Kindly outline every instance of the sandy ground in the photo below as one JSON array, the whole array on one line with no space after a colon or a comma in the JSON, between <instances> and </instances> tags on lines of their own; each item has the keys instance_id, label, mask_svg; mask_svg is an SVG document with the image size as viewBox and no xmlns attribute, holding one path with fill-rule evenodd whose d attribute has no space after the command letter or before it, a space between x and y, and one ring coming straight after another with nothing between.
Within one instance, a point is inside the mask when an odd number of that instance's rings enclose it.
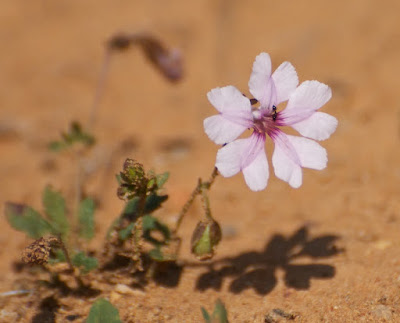
<instances>
[{"instance_id":1,"label":"sandy ground","mask_svg":"<svg viewBox=\"0 0 400 323\"><path fill-rule=\"evenodd\" d=\"M124 205L116 196L115 174L126 157L133 157L159 172L169 170L172 174L167 186L170 199L158 215L170 224L200 177L207 178L212 170L218 147L208 140L202 129L202 120L215 112L205 97L210 88L232 84L248 93L247 84L254 58L261 51L269 52L275 67L286 59L294 64L301 80L316 79L332 86L333 98L322 110L338 117L339 125L335 134L322 145L328 149L329 163L325 171L304 171L304 185L297 191L272 176L265 191L254 193L247 188L241 176L217 179L211 194L213 214L223 226L226 235L213 262L204 264L195 261L188 251L190 235L201 214L201 204L195 204L184 223L181 232L184 240L182 259L187 262L178 281L171 287L155 283L126 295L117 294L111 286L103 292L119 309L123 322L202 322L200 306L211 309L217 297L225 301L231 322L263 322L275 307L294 314L298 322L400 322L400 201L398 196L400 180L400 103L398 93L400 86L400 1L365 0L243 1L129 1L125 0L51 1L1 0L0 5L0 96L1 208L5 201L23 202L40 209L41 191L49 182L72 200L75 167L68 155L56 156L46 150L46 143L66 128L71 120L87 121L103 54L103 44L108 37L118 31L149 31L182 50L185 58L185 79L177 85L167 83L136 49L118 56L113 61L95 129L98 141L90 163L92 173L85 190L99 201L97 238L90 246L95 250L101 247L101 237ZM0 249L0 293L22 287L25 276L14 272L12 264L19 259L20 252L30 241L21 233L13 231L1 216ZM42 310L27 296L4 297L0 298L0 322L33 321ZM76 317L75 322L82 322L95 298L67 295L59 299L55 317L60 323ZM290 258L303 248L301 257Z\"/></svg>"}]
</instances>

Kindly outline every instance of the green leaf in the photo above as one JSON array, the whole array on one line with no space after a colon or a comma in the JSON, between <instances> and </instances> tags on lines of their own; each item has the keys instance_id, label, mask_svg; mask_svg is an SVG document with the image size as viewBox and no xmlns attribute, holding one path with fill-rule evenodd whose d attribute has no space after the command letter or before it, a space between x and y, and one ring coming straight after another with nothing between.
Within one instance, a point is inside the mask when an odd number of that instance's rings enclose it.
<instances>
[{"instance_id":1,"label":"green leaf","mask_svg":"<svg viewBox=\"0 0 400 323\"><path fill-rule=\"evenodd\" d=\"M54 152L58 152L66 148L67 146L65 142L61 141L53 141L48 144L48 149Z\"/></svg>"},{"instance_id":2,"label":"green leaf","mask_svg":"<svg viewBox=\"0 0 400 323\"><path fill-rule=\"evenodd\" d=\"M61 134L61 141L56 141L50 142L48 146L50 150L57 152L70 147L76 143L80 143L87 147L92 146L95 142L95 138L90 134L83 131L81 125L77 122L72 122L69 127L68 132Z\"/></svg>"},{"instance_id":3,"label":"green leaf","mask_svg":"<svg viewBox=\"0 0 400 323\"><path fill-rule=\"evenodd\" d=\"M72 264L77 267L81 269L82 273L86 274L87 273L92 270L98 267L98 261L96 258L92 257L86 256L84 252L77 252L79 253L75 254L71 260Z\"/></svg>"},{"instance_id":4,"label":"green leaf","mask_svg":"<svg viewBox=\"0 0 400 323\"><path fill-rule=\"evenodd\" d=\"M118 184L121 185L123 181L121 175L120 174L116 174L115 176Z\"/></svg>"},{"instance_id":5,"label":"green leaf","mask_svg":"<svg viewBox=\"0 0 400 323\"><path fill-rule=\"evenodd\" d=\"M202 314L204 319L206 323L211 323L211 319L210 315L206 310L205 308L201 307Z\"/></svg>"},{"instance_id":6,"label":"green leaf","mask_svg":"<svg viewBox=\"0 0 400 323\"><path fill-rule=\"evenodd\" d=\"M162 262L163 261L165 261L164 257L161 250L158 248L156 248L154 249L150 251L149 250L149 255L151 259Z\"/></svg>"},{"instance_id":7,"label":"green leaf","mask_svg":"<svg viewBox=\"0 0 400 323\"><path fill-rule=\"evenodd\" d=\"M138 205L139 199L138 197L134 197L133 199L129 200L126 204L124 209L123 214L132 214L137 212Z\"/></svg>"},{"instance_id":8,"label":"green leaf","mask_svg":"<svg viewBox=\"0 0 400 323\"><path fill-rule=\"evenodd\" d=\"M61 249L57 249L53 251L54 253L50 259L49 258L49 263L52 264L60 263L62 262L66 262L66 258L64 253Z\"/></svg>"},{"instance_id":9,"label":"green leaf","mask_svg":"<svg viewBox=\"0 0 400 323\"><path fill-rule=\"evenodd\" d=\"M151 194L146 198L146 202L145 207L144 214L151 213L161 207L162 203L166 201L168 199L168 195L163 195Z\"/></svg>"},{"instance_id":10,"label":"green leaf","mask_svg":"<svg viewBox=\"0 0 400 323\"><path fill-rule=\"evenodd\" d=\"M227 311L223 303L219 298L216 302L212 316L212 322L219 323L228 323Z\"/></svg>"},{"instance_id":11,"label":"green leaf","mask_svg":"<svg viewBox=\"0 0 400 323\"><path fill-rule=\"evenodd\" d=\"M152 259L159 262L167 262L176 261L176 255L174 254L163 253L163 252L160 246L157 246L157 247L149 251L148 256Z\"/></svg>"},{"instance_id":12,"label":"green leaf","mask_svg":"<svg viewBox=\"0 0 400 323\"><path fill-rule=\"evenodd\" d=\"M151 215L146 215L144 216L143 217L143 237L148 241L156 245L162 245L166 243L170 238L170 231L168 227L160 222L158 219ZM164 239L163 241L158 240L152 237L151 234L152 231L158 231L163 235Z\"/></svg>"},{"instance_id":13,"label":"green leaf","mask_svg":"<svg viewBox=\"0 0 400 323\"><path fill-rule=\"evenodd\" d=\"M161 189L165 183L166 183L168 179L170 174L168 173L170 172L164 172L166 173L159 174L156 176L156 180L158 189Z\"/></svg>"},{"instance_id":14,"label":"green leaf","mask_svg":"<svg viewBox=\"0 0 400 323\"><path fill-rule=\"evenodd\" d=\"M21 204L17 204L9 202L5 204L5 214L6 218L12 227L17 230L25 232L28 236L34 239L37 239L43 236L52 230L51 225L36 211L32 208L28 206Z\"/></svg>"},{"instance_id":15,"label":"green leaf","mask_svg":"<svg viewBox=\"0 0 400 323\"><path fill-rule=\"evenodd\" d=\"M124 241L128 239L132 236L132 231L136 223L132 222L125 228L118 231L118 236L120 240Z\"/></svg>"},{"instance_id":16,"label":"green leaf","mask_svg":"<svg viewBox=\"0 0 400 323\"><path fill-rule=\"evenodd\" d=\"M92 306L90 310L89 315L85 323L123 323L120 319L118 309L111 304L107 299L101 298L96 301Z\"/></svg>"},{"instance_id":17,"label":"green leaf","mask_svg":"<svg viewBox=\"0 0 400 323\"><path fill-rule=\"evenodd\" d=\"M68 232L69 226L68 220L66 216L65 200L60 193L55 191L48 185L43 192L43 204L45 208L46 215L51 222L51 224L55 232L53 233L64 235Z\"/></svg>"},{"instance_id":18,"label":"green leaf","mask_svg":"<svg viewBox=\"0 0 400 323\"><path fill-rule=\"evenodd\" d=\"M94 217L95 203L93 199L87 198L83 200L82 200L79 206L78 213L79 224L80 226L79 235L84 238L88 240L92 239L94 236L95 230Z\"/></svg>"}]
</instances>

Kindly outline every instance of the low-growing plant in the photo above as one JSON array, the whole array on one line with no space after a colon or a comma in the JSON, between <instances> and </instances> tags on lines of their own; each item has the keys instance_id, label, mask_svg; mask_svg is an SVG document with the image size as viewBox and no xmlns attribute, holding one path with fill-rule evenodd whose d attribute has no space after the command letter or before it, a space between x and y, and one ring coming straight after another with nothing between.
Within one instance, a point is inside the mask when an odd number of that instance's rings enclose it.
<instances>
[{"instance_id":1,"label":"low-growing plant","mask_svg":"<svg viewBox=\"0 0 400 323\"><path fill-rule=\"evenodd\" d=\"M207 260L212 258L222 237L220 226L213 216L210 205L209 192L218 174L228 178L242 171L247 186L255 192L266 188L269 176L269 169L264 145L267 137L271 138L275 145L272 162L276 176L295 188L302 185L302 167L321 170L327 166L327 152L315 140L325 140L336 130L337 120L326 113L316 112L331 98L331 91L328 86L317 81L306 81L298 86L298 78L294 67L288 62L283 62L273 74L269 54L263 53L256 57L249 83L252 98L248 98L233 86L215 88L208 93L208 98L219 114L204 119L204 129L209 138L222 147L218 150L215 166L208 181L199 179L187 201L178 214L175 226L169 227L154 214L168 198L164 188L169 176L169 172L161 173L146 169L139 161L127 157L117 177L118 184L117 197L125 202L122 213L115 218L106 236L103 250L96 252L88 250L87 244L95 235L95 218L96 204L94 199L84 196L84 183L86 176L82 171L82 155L88 153L97 140L92 133L96 114L103 89L111 56L116 51L121 51L133 46L139 46L153 65L170 81L178 81L182 75L182 61L178 51L168 49L155 38L145 34L118 35L111 38L107 43L104 63L97 88L89 122L86 128L77 122L71 123L69 130L61 135L61 139L53 141L48 146L53 152L72 151L77 161L77 172L75 201L68 203L60 192L47 185L42 193L43 213L22 203L6 203L5 212L7 220L14 229L24 232L35 241L24 249L22 259L25 263L40 265L55 276L52 265L66 263L79 288L90 287L90 280L85 280L84 275L96 270L101 278L109 268L124 267L130 273L146 272L146 279L151 279L158 265L177 262L181 243L179 228L190 207L198 195L202 198L203 218L194 229L191 241L191 253L200 260ZM118 312L107 300L99 299L92 307L87 322L120 322ZM202 307L203 316L206 322L227 322L227 314L222 302L218 301L212 316ZM291 126L304 137L287 135L281 130L281 126ZM249 138L236 139L248 129L253 130ZM278 111L278 106L287 100L286 109Z\"/></svg>"}]
</instances>

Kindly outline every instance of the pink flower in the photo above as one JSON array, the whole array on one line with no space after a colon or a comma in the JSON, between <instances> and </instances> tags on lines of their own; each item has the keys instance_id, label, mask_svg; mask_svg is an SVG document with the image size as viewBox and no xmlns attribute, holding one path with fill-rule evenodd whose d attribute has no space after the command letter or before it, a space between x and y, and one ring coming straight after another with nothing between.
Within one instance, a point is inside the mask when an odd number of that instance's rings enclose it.
<instances>
[{"instance_id":1,"label":"pink flower","mask_svg":"<svg viewBox=\"0 0 400 323\"><path fill-rule=\"evenodd\" d=\"M321 170L327 166L327 151L314 140L325 140L335 131L337 124L336 118L325 113L317 112L331 97L331 89L326 85L317 81L306 81L298 86L298 78L294 67L288 62L283 62L271 76L271 61L268 53L262 53L256 57L249 83L250 93L260 102L260 108L253 111L250 100L233 86L228 86L211 90L208 94L208 98L212 105L219 111L218 115L209 117L204 120L205 131L209 138L217 144L225 144L217 153L216 167L224 177L230 177L241 171L248 186L255 191L262 190L267 186L269 171L265 148L266 134L272 139L275 145L272 161L275 175L296 189L302 185L302 167ZM304 137L288 135L281 130L280 126L291 126ZM236 139L248 128L253 130L251 137L244 139ZM276 107L284 101L288 101L285 109L278 112Z\"/></svg>"}]
</instances>

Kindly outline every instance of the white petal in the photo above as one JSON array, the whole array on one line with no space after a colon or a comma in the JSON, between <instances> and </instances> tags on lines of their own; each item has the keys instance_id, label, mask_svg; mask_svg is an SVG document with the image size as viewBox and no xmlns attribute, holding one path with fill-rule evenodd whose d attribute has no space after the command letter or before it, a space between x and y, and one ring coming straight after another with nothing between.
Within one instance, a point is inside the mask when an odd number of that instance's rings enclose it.
<instances>
[{"instance_id":1,"label":"white petal","mask_svg":"<svg viewBox=\"0 0 400 323\"><path fill-rule=\"evenodd\" d=\"M242 95L242 93L233 86L228 86L221 88L216 88L210 91L207 95L209 100L220 113L221 114L204 119L204 128L206 133L212 141L218 144L223 144L231 141L235 139L248 128L252 127L253 119L250 100Z\"/></svg>"},{"instance_id":2,"label":"white petal","mask_svg":"<svg viewBox=\"0 0 400 323\"><path fill-rule=\"evenodd\" d=\"M251 93L260 103L263 108L269 108L271 104L275 104L276 98L276 93L273 81L271 77L271 60L269 54L265 53L260 53L256 58L253 64L253 67L248 86Z\"/></svg>"},{"instance_id":3,"label":"white petal","mask_svg":"<svg viewBox=\"0 0 400 323\"><path fill-rule=\"evenodd\" d=\"M216 162L216 166L220 174L225 177L230 177L240 172L241 168L241 159L240 157L247 144L246 139L238 139L226 145L218 150Z\"/></svg>"},{"instance_id":4,"label":"white petal","mask_svg":"<svg viewBox=\"0 0 400 323\"><path fill-rule=\"evenodd\" d=\"M280 179L284 181L290 183L288 184L294 188L297 188L301 186L302 182L302 173L301 166L291 158L287 152L287 150L281 141L275 141L275 147L274 152L272 158L272 162L274 169L275 175Z\"/></svg>"},{"instance_id":5,"label":"white petal","mask_svg":"<svg viewBox=\"0 0 400 323\"><path fill-rule=\"evenodd\" d=\"M223 114L228 113L228 114L232 113L234 115L238 114L244 117L251 114L251 105L250 100L243 95L240 91L233 86L227 86L220 88L215 88L208 92L207 96L210 102L219 112Z\"/></svg>"},{"instance_id":6,"label":"white petal","mask_svg":"<svg viewBox=\"0 0 400 323\"><path fill-rule=\"evenodd\" d=\"M251 164L250 164L242 170L246 183L252 191L257 191L262 190L266 188L269 176L268 162L266 156L264 148L260 151L258 155Z\"/></svg>"},{"instance_id":7,"label":"white petal","mask_svg":"<svg viewBox=\"0 0 400 323\"><path fill-rule=\"evenodd\" d=\"M303 167L320 170L325 168L327 164L327 154L325 149L316 142L306 138L286 135L279 131L273 138L275 144L275 148L272 159L274 170L277 177L287 182L294 188L301 186L302 182L302 174L301 167Z\"/></svg>"},{"instance_id":8,"label":"white petal","mask_svg":"<svg viewBox=\"0 0 400 323\"><path fill-rule=\"evenodd\" d=\"M317 81L305 81L290 95L288 103L286 108L280 113L280 117L285 125L291 125L306 119L315 111L322 107L332 96L331 89L326 85Z\"/></svg>"},{"instance_id":9,"label":"white petal","mask_svg":"<svg viewBox=\"0 0 400 323\"><path fill-rule=\"evenodd\" d=\"M204 120L204 129L206 133L211 140L217 144L223 144L228 143L234 140L242 134L248 127L233 122L227 119L223 115L219 114L221 115L216 115L209 117Z\"/></svg>"},{"instance_id":10,"label":"white petal","mask_svg":"<svg viewBox=\"0 0 400 323\"><path fill-rule=\"evenodd\" d=\"M300 166L303 167L319 170L321 170L325 168L327 164L327 152L323 147L313 140L302 137L287 135L289 141L293 146L300 160Z\"/></svg>"},{"instance_id":11,"label":"white petal","mask_svg":"<svg viewBox=\"0 0 400 323\"><path fill-rule=\"evenodd\" d=\"M309 138L317 140L327 140L330 136L336 129L338 122L336 118L328 114L321 112L315 112L308 118L292 125L290 125L302 135Z\"/></svg>"},{"instance_id":12,"label":"white petal","mask_svg":"<svg viewBox=\"0 0 400 323\"><path fill-rule=\"evenodd\" d=\"M272 75L272 78L274 82L277 95L276 98L276 105L287 100L292 92L294 92L299 82L297 74L295 69L292 64L288 62L284 62L278 67Z\"/></svg>"},{"instance_id":13,"label":"white petal","mask_svg":"<svg viewBox=\"0 0 400 323\"><path fill-rule=\"evenodd\" d=\"M239 139L232 142L226 145L219 150L217 154L216 166L221 174L225 177L229 177L234 175L243 169L249 166L258 156L260 152L264 147L265 138L258 136L253 134L251 137L244 139Z\"/></svg>"}]
</instances>

